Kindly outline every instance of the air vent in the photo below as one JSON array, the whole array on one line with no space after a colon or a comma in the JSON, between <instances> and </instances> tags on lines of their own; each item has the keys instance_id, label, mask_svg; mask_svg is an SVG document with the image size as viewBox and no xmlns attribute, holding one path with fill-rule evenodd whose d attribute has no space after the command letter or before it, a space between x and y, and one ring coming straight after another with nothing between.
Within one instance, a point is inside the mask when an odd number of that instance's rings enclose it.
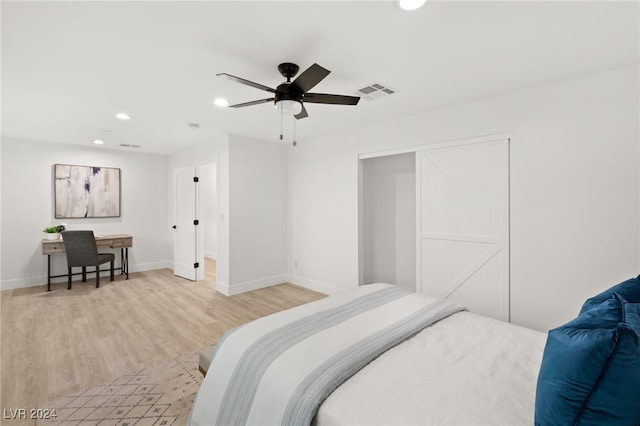
<instances>
[{"instance_id":1,"label":"air vent","mask_svg":"<svg viewBox=\"0 0 640 426\"><path fill-rule=\"evenodd\" d=\"M141 146L142 145L129 144L121 143L120 145L121 147L132 148L140 148Z\"/></svg>"},{"instance_id":2,"label":"air vent","mask_svg":"<svg viewBox=\"0 0 640 426\"><path fill-rule=\"evenodd\" d=\"M388 85L377 82L375 82L358 90L355 93L360 96L370 100L373 100L390 95L396 92L396 90L389 87Z\"/></svg>"}]
</instances>

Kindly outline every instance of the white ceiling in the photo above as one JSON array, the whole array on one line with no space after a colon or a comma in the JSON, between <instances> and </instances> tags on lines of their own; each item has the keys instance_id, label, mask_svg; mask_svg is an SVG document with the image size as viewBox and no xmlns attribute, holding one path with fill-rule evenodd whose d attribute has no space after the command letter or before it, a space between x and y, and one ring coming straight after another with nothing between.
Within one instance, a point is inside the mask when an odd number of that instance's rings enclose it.
<instances>
[{"instance_id":1,"label":"white ceiling","mask_svg":"<svg viewBox=\"0 0 640 426\"><path fill-rule=\"evenodd\" d=\"M106 144L99 149L121 149L121 143L141 145L138 151L167 154L228 132L277 141L280 130L280 116L270 103L239 109L221 109L211 104L216 97L226 97L232 104L269 97L268 93L215 76L224 71L274 88L284 80L275 68L282 62L295 62L303 70L315 62L333 72L314 88L314 92L348 94L373 82L381 82L399 91L392 96L372 101L362 99L357 107L308 104L309 118L297 121L298 141L387 119L454 105L551 82L639 63L639 2L629 2L459 2L431 1L415 12L401 11L393 1L233 1L167 2L56 2L2 1L2 136L89 146L94 138L103 139ZM113 116L118 111L127 111L133 118L124 123ZM285 121L285 137L291 138L292 119ZM190 129L187 123L199 123L199 130Z\"/></svg>"}]
</instances>

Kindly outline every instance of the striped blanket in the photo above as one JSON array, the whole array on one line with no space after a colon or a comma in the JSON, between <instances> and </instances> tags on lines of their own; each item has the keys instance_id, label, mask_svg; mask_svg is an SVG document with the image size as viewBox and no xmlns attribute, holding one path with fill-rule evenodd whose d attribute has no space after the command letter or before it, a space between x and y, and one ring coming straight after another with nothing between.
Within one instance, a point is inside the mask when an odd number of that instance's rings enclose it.
<instances>
[{"instance_id":1,"label":"striped blanket","mask_svg":"<svg viewBox=\"0 0 640 426\"><path fill-rule=\"evenodd\" d=\"M256 320L226 333L217 344L211 365L193 404L189 424L194 426L215 425L309 425L322 401L339 385L385 351L405 340L431 324L463 309L452 302L414 293L389 284L371 284Z\"/></svg>"}]
</instances>

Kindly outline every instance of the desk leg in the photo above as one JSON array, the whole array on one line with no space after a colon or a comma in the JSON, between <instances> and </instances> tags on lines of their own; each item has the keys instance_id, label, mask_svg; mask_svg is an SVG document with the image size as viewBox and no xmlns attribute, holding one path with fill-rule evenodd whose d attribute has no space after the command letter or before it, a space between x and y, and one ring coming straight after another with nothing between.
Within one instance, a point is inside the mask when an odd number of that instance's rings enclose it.
<instances>
[{"instance_id":1,"label":"desk leg","mask_svg":"<svg viewBox=\"0 0 640 426\"><path fill-rule=\"evenodd\" d=\"M51 267L50 262L51 256L49 253L47 256L48 260L48 264L47 283L47 291L50 292L51 290L50 283L51 285Z\"/></svg>"},{"instance_id":2,"label":"desk leg","mask_svg":"<svg viewBox=\"0 0 640 426\"><path fill-rule=\"evenodd\" d=\"M125 275L126 273L126 278L128 281L129 277L129 270L128 253L128 248L129 247L125 248L125 260L126 270Z\"/></svg>"},{"instance_id":3,"label":"desk leg","mask_svg":"<svg viewBox=\"0 0 640 426\"><path fill-rule=\"evenodd\" d=\"M129 273L128 275L129 270L128 257L128 248L121 248L121 275L126 275L126 278L128 281L129 277Z\"/></svg>"}]
</instances>

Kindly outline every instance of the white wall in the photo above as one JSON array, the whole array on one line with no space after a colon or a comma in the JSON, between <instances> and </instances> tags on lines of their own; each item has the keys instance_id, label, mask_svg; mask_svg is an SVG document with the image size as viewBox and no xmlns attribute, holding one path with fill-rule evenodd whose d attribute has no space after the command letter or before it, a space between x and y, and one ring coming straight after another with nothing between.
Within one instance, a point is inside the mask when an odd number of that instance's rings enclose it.
<instances>
[{"instance_id":1,"label":"white wall","mask_svg":"<svg viewBox=\"0 0 640 426\"><path fill-rule=\"evenodd\" d=\"M556 326L574 317L585 298L617 282L638 274L640 267L640 145L639 68L631 67L556 83L468 104L373 125L366 128L301 142L291 153L290 176L290 277L292 282L329 293L358 286L358 154L505 132L512 134L510 147L511 215L511 318L514 323L543 330Z\"/></svg>"},{"instance_id":2,"label":"white wall","mask_svg":"<svg viewBox=\"0 0 640 426\"><path fill-rule=\"evenodd\" d=\"M361 215L363 223L363 241L361 262L363 262L363 284L378 282L392 283L416 291L416 158L414 153L407 153L362 160L362 196Z\"/></svg>"},{"instance_id":3,"label":"white wall","mask_svg":"<svg viewBox=\"0 0 640 426\"><path fill-rule=\"evenodd\" d=\"M167 156L145 154L89 147L2 138L2 179L1 186L2 208L2 249L1 290L45 284L47 271L47 258L41 254L40 240L45 237L41 230L46 226L68 223L68 229L93 229L96 234L132 234L134 247L129 250L130 272L169 267L169 248L166 233L162 232L167 223L166 175ZM57 163L121 168L121 217L100 219L54 219L53 175L52 166ZM66 274L66 264L63 256L52 256L52 273Z\"/></svg>"},{"instance_id":4,"label":"white wall","mask_svg":"<svg viewBox=\"0 0 640 426\"><path fill-rule=\"evenodd\" d=\"M235 294L287 281L286 266L287 238L287 147L281 143L247 138L231 135L229 141L229 234L233 236L229 243L230 276L228 289L220 290L227 294Z\"/></svg>"}]
</instances>

